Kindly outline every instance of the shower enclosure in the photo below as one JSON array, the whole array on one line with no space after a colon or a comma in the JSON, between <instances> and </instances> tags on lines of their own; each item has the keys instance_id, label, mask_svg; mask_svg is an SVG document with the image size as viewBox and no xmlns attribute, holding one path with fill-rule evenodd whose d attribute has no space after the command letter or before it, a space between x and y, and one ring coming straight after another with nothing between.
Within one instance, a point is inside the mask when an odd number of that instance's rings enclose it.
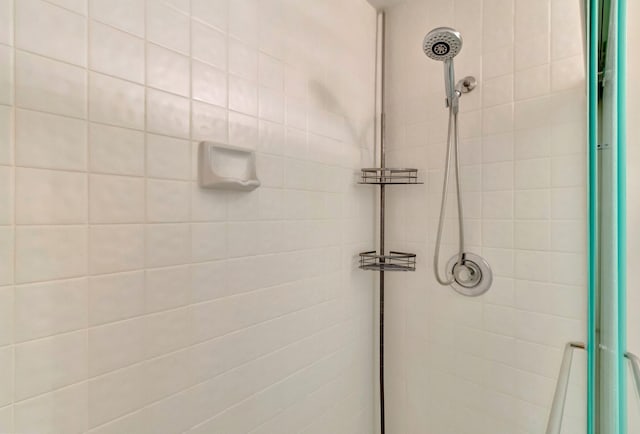
<instances>
[{"instance_id":1,"label":"shower enclosure","mask_svg":"<svg viewBox=\"0 0 640 434\"><path fill-rule=\"evenodd\" d=\"M632 272L640 258L640 121L640 38L638 1L613 0L0 0L0 434L636 434L640 432L640 296Z\"/></svg>"}]
</instances>

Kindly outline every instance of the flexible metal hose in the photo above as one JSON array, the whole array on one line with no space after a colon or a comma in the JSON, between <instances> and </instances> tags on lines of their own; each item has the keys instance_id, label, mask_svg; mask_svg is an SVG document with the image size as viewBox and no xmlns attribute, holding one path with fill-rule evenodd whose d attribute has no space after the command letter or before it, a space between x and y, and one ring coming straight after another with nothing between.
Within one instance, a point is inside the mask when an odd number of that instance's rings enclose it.
<instances>
[{"instance_id":1,"label":"flexible metal hose","mask_svg":"<svg viewBox=\"0 0 640 434\"><path fill-rule=\"evenodd\" d=\"M446 205L448 192L449 173L451 162L452 147L455 154L455 163L454 167L455 173L456 190L458 213L458 220L459 238L458 265L462 265L464 258L464 242L463 209L461 193L460 173L459 154L458 113L451 104L449 110L449 115L447 139L447 146L442 197L438 227L433 264L435 277L439 284L446 286L451 284L455 281L455 277L452 272L450 277L441 278L439 271L439 260Z\"/></svg>"}]
</instances>

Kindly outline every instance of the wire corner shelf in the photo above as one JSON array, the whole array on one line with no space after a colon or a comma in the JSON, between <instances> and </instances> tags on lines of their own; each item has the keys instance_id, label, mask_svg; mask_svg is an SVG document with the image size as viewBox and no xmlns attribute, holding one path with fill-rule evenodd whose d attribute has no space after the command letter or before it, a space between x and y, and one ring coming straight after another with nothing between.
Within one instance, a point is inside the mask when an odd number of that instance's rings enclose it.
<instances>
[{"instance_id":1,"label":"wire corner shelf","mask_svg":"<svg viewBox=\"0 0 640 434\"><path fill-rule=\"evenodd\" d=\"M403 252L391 251L386 255L380 254L376 251L360 252L360 263L359 268L364 270L379 271L416 271L416 254Z\"/></svg>"},{"instance_id":2,"label":"wire corner shelf","mask_svg":"<svg viewBox=\"0 0 640 434\"><path fill-rule=\"evenodd\" d=\"M383 185L404 184L424 184L418 180L418 169L412 168L363 168L361 171L361 176L359 184Z\"/></svg>"}]
</instances>

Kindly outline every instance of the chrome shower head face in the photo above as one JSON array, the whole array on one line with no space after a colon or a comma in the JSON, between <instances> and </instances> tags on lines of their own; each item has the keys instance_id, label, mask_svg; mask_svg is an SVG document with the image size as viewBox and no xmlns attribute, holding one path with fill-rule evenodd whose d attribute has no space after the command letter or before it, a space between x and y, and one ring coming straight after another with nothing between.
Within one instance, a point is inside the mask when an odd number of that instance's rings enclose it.
<instances>
[{"instance_id":1,"label":"chrome shower head face","mask_svg":"<svg viewBox=\"0 0 640 434\"><path fill-rule=\"evenodd\" d=\"M439 61L444 61L452 59L459 53L462 47L462 38L459 32L449 27L441 27L431 30L425 37L423 43L423 49L426 55L430 58Z\"/></svg>"}]
</instances>

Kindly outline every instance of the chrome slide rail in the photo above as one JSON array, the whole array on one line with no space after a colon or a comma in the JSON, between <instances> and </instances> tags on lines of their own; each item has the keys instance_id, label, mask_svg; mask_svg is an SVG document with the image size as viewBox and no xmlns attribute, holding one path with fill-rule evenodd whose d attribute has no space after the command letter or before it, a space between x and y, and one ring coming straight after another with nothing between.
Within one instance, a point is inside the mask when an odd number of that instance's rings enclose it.
<instances>
[{"instance_id":1,"label":"chrome slide rail","mask_svg":"<svg viewBox=\"0 0 640 434\"><path fill-rule=\"evenodd\" d=\"M565 347L559 375L555 391L550 413L546 430L546 434L560 434L566 399L574 350L577 349L586 349L586 344L579 342L568 342Z\"/></svg>"}]
</instances>

